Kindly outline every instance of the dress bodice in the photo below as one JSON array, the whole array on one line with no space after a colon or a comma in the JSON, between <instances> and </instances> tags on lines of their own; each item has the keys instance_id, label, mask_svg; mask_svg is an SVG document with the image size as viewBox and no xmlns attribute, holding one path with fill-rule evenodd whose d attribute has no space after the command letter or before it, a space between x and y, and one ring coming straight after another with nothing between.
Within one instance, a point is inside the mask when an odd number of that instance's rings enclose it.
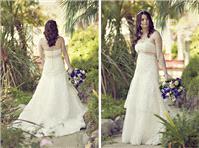
<instances>
[{"instance_id":1,"label":"dress bodice","mask_svg":"<svg viewBox=\"0 0 199 148\"><path fill-rule=\"evenodd\" d=\"M46 58L58 57L61 56L61 49L56 49L54 50L45 50L44 53Z\"/></svg>"},{"instance_id":2,"label":"dress bodice","mask_svg":"<svg viewBox=\"0 0 199 148\"><path fill-rule=\"evenodd\" d=\"M135 45L135 49L137 53L142 52L147 52L154 53L155 55L156 51L156 47L155 46L151 41L147 40L143 42L139 42Z\"/></svg>"}]
</instances>

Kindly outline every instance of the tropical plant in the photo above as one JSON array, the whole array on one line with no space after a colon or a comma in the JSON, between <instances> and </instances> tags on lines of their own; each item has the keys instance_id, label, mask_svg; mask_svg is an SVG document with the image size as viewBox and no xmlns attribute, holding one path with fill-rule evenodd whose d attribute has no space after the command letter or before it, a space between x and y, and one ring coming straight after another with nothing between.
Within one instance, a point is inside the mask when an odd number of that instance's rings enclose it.
<instances>
[{"instance_id":1,"label":"tropical plant","mask_svg":"<svg viewBox=\"0 0 199 148\"><path fill-rule=\"evenodd\" d=\"M1 2L1 14L5 14L1 16L1 43L1 71L2 69L1 78L1 82L4 88L11 86L19 86L24 89L32 89L32 83L34 87L34 81L38 75L38 69L34 63L34 59L31 59L30 54L31 56L31 36L29 33L31 26L37 26L43 24L43 19L46 18L42 15L41 10L37 3L34 1L29 1L18 0L14 1L5 1Z\"/></svg>"},{"instance_id":2,"label":"tropical plant","mask_svg":"<svg viewBox=\"0 0 199 148\"><path fill-rule=\"evenodd\" d=\"M40 148L39 143L39 141L34 141L32 138L34 137L28 138L24 135L24 133L21 129L11 128L4 125L2 126L1 127L2 132L1 130L2 137L1 142L2 147L7 148L21 147L25 147Z\"/></svg>"},{"instance_id":3,"label":"tropical plant","mask_svg":"<svg viewBox=\"0 0 199 148\"><path fill-rule=\"evenodd\" d=\"M128 88L135 69L136 53L132 46L132 41L134 40L135 24L134 19L135 21L135 14L143 8L148 8L150 11L152 8L152 4L147 2L123 1L102 1L102 37L101 35L102 42L102 93L109 95L110 94L115 98L121 98L126 97L127 91ZM122 28L123 20L126 20L129 30L130 38L126 39L122 33Z\"/></svg>"},{"instance_id":4,"label":"tropical plant","mask_svg":"<svg viewBox=\"0 0 199 148\"><path fill-rule=\"evenodd\" d=\"M75 29L75 25L80 25L77 27L81 27L84 28L88 26L91 22L96 22L98 17L98 1L94 0L85 0L81 1L65 0L61 0L60 3L60 4L63 8L65 13L65 31L71 33L73 33Z\"/></svg>"},{"instance_id":5,"label":"tropical plant","mask_svg":"<svg viewBox=\"0 0 199 148\"><path fill-rule=\"evenodd\" d=\"M186 114L185 112L181 115L177 114L177 116L173 118L168 115L170 114L166 113L165 114L166 119L161 117L157 115L154 115L159 118L161 122L165 127L165 131L163 131L161 132L162 136L162 146L167 147L177 148L182 147L182 148L193 147L197 147L199 144L199 111L195 111L197 112Z\"/></svg>"},{"instance_id":6,"label":"tropical plant","mask_svg":"<svg viewBox=\"0 0 199 148\"><path fill-rule=\"evenodd\" d=\"M199 1L197 0L188 1L186 0L180 1L182 0L176 0L174 1L170 0L162 1L156 0L155 3L155 4L157 11L157 23L160 27L164 28L166 25L166 20L170 19L169 18L173 19L177 19L177 20L187 12L190 11L197 11L195 12L199 13Z\"/></svg>"}]
</instances>

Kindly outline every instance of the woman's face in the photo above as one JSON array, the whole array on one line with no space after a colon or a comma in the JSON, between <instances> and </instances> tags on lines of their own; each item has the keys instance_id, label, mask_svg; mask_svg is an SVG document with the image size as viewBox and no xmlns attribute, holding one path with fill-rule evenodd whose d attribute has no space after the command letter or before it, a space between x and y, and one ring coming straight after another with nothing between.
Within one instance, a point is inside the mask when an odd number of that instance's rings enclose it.
<instances>
[{"instance_id":1,"label":"woman's face","mask_svg":"<svg viewBox=\"0 0 199 148\"><path fill-rule=\"evenodd\" d=\"M146 15L143 14L141 17L141 27L144 28L148 28L149 24L149 21Z\"/></svg>"}]
</instances>

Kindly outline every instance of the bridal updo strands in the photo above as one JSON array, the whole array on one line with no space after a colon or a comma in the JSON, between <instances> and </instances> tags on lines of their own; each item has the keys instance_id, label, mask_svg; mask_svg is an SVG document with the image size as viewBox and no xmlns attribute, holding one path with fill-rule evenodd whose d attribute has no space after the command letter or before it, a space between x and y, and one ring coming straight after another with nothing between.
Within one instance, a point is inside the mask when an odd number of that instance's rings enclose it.
<instances>
[{"instance_id":1,"label":"bridal updo strands","mask_svg":"<svg viewBox=\"0 0 199 148\"><path fill-rule=\"evenodd\" d=\"M56 21L52 20L48 20L46 24L45 25L45 29L44 34L46 39L47 39L49 47L54 46L58 37L58 30L57 26Z\"/></svg>"},{"instance_id":2,"label":"bridal updo strands","mask_svg":"<svg viewBox=\"0 0 199 148\"><path fill-rule=\"evenodd\" d=\"M143 10L139 12L136 17L136 30L135 39L133 45L134 47L135 45L140 38L141 38L142 34L142 26L141 28L142 15L145 15L149 21L149 32L147 36L149 38L151 34L155 31L154 26L150 13L144 10Z\"/></svg>"}]
</instances>

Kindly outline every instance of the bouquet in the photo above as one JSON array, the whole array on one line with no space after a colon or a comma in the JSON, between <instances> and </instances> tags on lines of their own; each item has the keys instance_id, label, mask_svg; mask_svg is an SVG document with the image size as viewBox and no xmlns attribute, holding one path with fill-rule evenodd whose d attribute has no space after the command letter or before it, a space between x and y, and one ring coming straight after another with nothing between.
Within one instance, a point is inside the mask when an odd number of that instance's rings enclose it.
<instances>
[{"instance_id":1,"label":"bouquet","mask_svg":"<svg viewBox=\"0 0 199 148\"><path fill-rule=\"evenodd\" d=\"M75 68L71 73L68 73L69 77L69 79L74 86L75 87L77 88L81 83L83 83L86 77L86 72L83 70Z\"/></svg>"},{"instance_id":2,"label":"bouquet","mask_svg":"<svg viewBox=\"0 0 199 148\"><path fill-rule=\"evenodd\" d=\"M177 79L172 79L164 81L160 86L161 87L159 87L162 94L163 99L171 98L172 101L176 101L183 92L185 90L183 86L182 87L182 82L180 78L175 78Z\"/></svg>"}]
</instances>

